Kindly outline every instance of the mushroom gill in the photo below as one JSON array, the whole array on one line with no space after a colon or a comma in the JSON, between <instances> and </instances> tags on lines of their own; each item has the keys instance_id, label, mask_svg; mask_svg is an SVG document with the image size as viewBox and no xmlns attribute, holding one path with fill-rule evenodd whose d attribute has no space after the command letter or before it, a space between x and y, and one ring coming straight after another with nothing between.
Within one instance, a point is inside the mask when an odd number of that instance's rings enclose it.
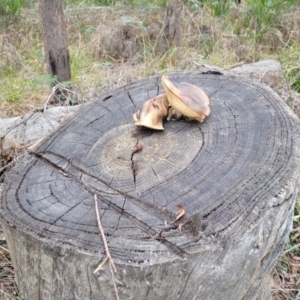
<instances>
[{"instance_id":1,"label":"mushroom gill","mask_svg":"<svg viewBox=\"0 0 300 300\"><path fill-rule=\"evenodd\" d=\"M173 118L177 119L184 116L191 120L195 119L200 122L203 122L206 117L210 115L210 104L209 99L205 92L200 88L192 84L184 82L177 83L170 80L168 76L164 75L162 77L162 83L166 93L170 108L169 113L167 119L169 120Z\"/></svg>"}]
</instances>

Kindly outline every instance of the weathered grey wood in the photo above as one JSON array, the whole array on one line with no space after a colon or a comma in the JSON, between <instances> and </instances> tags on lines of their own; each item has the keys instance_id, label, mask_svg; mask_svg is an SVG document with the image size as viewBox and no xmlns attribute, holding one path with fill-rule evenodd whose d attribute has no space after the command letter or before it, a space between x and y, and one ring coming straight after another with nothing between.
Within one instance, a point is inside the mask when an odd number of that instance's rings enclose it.
<instances>
[{"instance_id":1,"label":"weathered grey wood","mask_svg":"<svg viewBox=\"0 0 300 300\"><path fill-rule=\"evenodd\" d=\"M5 119L0 119L0 139L2 140L1 151L8 151L17 144L19 148L28 146L44 138L55 130L67 119L76 111L81 108L79 106L61 106L57 107L53 107L45 110L38 110L28 113L23 116Z\"/></svg>"},{"instance_id":2,"label":"weathered grey wood","mask_svg":"<svg viewBox=\"0 0 300 300\"><path fill-rule=\"evenodd\" d=\"M285 84L286 86L286 78L284 77L284 73L281 66L281 62L271 59L263 60L248 64L244 64L240 66L231 69L232 72L236 74L245 76L249 78L255 79L261 82L266 84L277 91L280 91Z\"/></svg>"},{"instance_id":3,"label":"weathered grey wood","mask_svg":"<svg viewBox=\"0 0 300 300\"><path fill-rule=\"evenodd\" d=\"M158 132L133 126L132 114L148 99L162 92L160 77L152 77L120 88L100 96L95 102L79 111L52 135L37 149L17 164L7 176L4 184L0 205L1 222L9 245L18 285L24 299L115 299L107 263L96 275L92 272L106 255L97 225L93 196L97 194L100 201L99 209L113 259L117 266L117 285L121 299L270 299L270 278L289 232L297 191L296 186L299 175L299 121L289 108L271 89L256 82L231 75L204 74L200 73L173 74L173 80L187 81L202 87L211 99L211 116L203 123L181 121L165 123L165 132ZM173 224L178 203L186 209L185 217ZM132 155L132 150L137 142L143 143L143 151ZM181 232L177 227L180 222L188 222Z\"/></svg>"}]
</instances>

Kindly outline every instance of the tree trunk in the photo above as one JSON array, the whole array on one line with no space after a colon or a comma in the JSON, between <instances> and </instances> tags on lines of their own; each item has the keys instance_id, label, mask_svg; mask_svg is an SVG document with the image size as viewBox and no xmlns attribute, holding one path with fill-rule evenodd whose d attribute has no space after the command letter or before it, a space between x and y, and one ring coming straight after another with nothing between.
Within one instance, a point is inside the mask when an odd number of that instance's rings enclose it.
<instances>
[{"instance_id":1,"label":"tree trunk","mask_svg":"<svg viewBox=\"0 0 300 300\"><path fill-rule=\"evenodd\" d=\"M45 55L47 66L48 71L51 76L55 76L58 82L71 81L70 60L67 42L62 0L39 0L39 8L40 18L42 23L44 36L44 47Z\"/></svg>"},{"instance_id":2,"label":"tree trunk","mask_svg":"<svg viewBox=\"0 0 300 300\"><path fill-rule=\"evenodd\" d=\"M181 58L181 48L182 44L181 35L181 14L182 8L180 0L170 0L167 10L165 21L164 29L160 36L156 49L158 53L163 53L170 49L171 46L176 46L177 50L177 59L180 60Z\"/></svg>"},{"instance_id":3,"label":"tree trunk","mask_svg":"<svg viewBox=\"0 0 300 300\"><path fill-rule=\"evenodd\" d=\"M115 299L108 262L95 274L95 269L106 256L104 245L98 229L93 195L98 195L100 216L110 251L117 267L116 281L120 299L164 299L245 300L270 299L270 282L272 274L289 233L297 191L297 182L299 177L300 143L298 135L300 128L299 120L282 100L269 88L258 83L230 74L221 75L198 72L171 75L173 80L189 82L203 88L211 99L211 114L203 123L179 121L165 122L163 132L133 126L132 114L147 100L163 92L160 77L153 77L133 83L102 95L94 102L81 109L43 143L15 166L7 175L3 185L0 206L1 221L9 247L19 289L24 299L81 299ZM184 216L176 222L177 205L182 205L185 210ZM143 145L142 151L132 153L137 141Z\"/></svg>"}]
</instances>

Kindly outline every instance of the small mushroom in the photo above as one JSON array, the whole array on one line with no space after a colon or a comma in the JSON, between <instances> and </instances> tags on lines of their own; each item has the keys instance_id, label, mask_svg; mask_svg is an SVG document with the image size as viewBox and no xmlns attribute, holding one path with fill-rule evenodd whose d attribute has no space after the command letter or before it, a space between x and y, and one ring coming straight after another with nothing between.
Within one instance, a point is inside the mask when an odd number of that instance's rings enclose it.
<instances>
[{"instance_id":1,"label":"small mushroom","mask_svg":"<svg viewBox=\"0 0 300 300\"><path fill-rule=\"evenodd\" d=\"M168 114L169 105L167 99L166 94L161 94L156 97L146 101L140 110L135 113L134 113L133 117L136 126L142 126L158 130L164 130L163 125L163 120Z\"/></svg>"},{"instance_id":2,"label":"small mushroom","mask_svg":"<svg viewBox=\"0 0 300 300\"><path fill-rule=\"evenodd\" d=\"M164 75L162 77L162 83L167 95L168 100L170 108L169 113L167 119L169 120L173 118L177 119L183 116L187 117L190 121L194 119L202 123L206 117L210 115L210 103L208 97L202 89L194 85L184 82L176 83L171 81L168 76Z\"/></svg>"}]
</instances>

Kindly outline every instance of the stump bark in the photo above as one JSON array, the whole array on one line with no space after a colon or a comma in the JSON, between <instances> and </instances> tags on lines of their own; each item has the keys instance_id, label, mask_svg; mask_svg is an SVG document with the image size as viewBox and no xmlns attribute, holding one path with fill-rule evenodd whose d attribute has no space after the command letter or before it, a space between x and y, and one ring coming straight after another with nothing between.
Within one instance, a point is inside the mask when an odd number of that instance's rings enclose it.
<instances>
[{"instance_id":1,"label":"stump bark","mask_svg":"<svg viewBox=\"0 0 300 300\"><path fill-rule=\"evenodd\" d=\"M1 221L9 247L19 289L24 299L115 299L108 263L99 272L93 272L106 255L97 224L94 200L95 193L100 201L99 211L111 254L117 266L116 282L121 299L271 299L270 284L272 273L290 230L299 174L299 120L275 92L262 84L229 74L220 75L211 73L174 73L171 79L192 83L204 89L211 101L211 114L203 123L179 121L165 122L163 132L133 126L132 114L147 100L163 92L160 77L153 77L127 85L102 95L93 103L84 107L66 122L41 145L13 168L6 177L2 190L0 213ZM185 208L185 215L175 223L178 204ZM132 153L137 142L144 146L141 152Z\"/></svg>"}]
</instances>

